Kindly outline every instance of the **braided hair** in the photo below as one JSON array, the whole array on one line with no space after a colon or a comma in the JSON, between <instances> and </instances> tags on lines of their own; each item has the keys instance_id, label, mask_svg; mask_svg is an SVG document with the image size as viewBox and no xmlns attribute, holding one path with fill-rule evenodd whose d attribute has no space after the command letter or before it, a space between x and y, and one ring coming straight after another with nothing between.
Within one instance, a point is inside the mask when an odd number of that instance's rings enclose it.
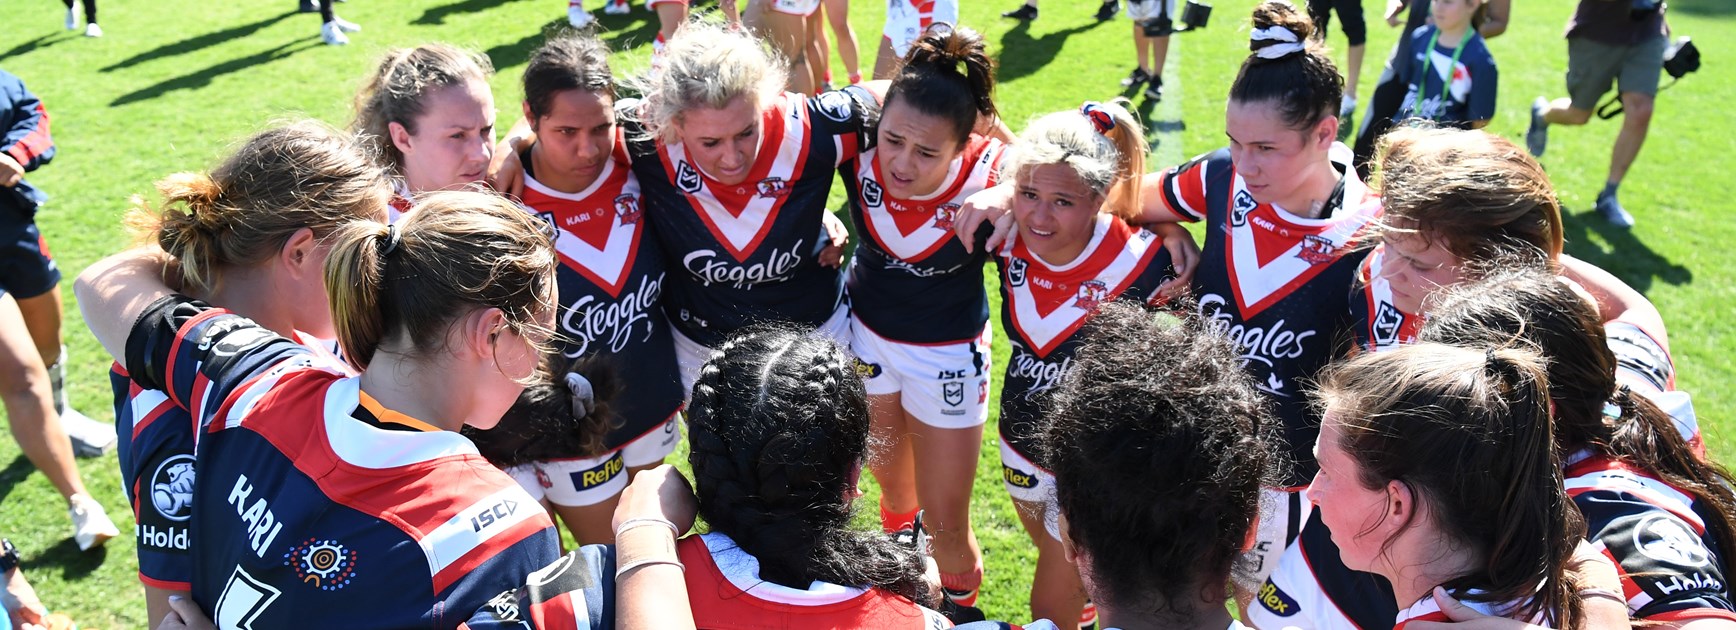
<instances>
[{"instance_id":1,"label":"braided hair","mask_svg":"<svg viewBox=\"0 0 1736 630\"><path fill-rule=\"evenodd\" d=\"M851 530L853 478L868 457L870 425L865 390L849 355L836 342L812 332L783 325L754 326L727 341L714 352L697 377L688 411L690 456L699 514L714 532L723 533L758 560L763 580L802 590L815 581L881 588L927 605L932 595L922 579L923 560L916 550L897 544L880 533Z\"/></svg>"}]
</instances>

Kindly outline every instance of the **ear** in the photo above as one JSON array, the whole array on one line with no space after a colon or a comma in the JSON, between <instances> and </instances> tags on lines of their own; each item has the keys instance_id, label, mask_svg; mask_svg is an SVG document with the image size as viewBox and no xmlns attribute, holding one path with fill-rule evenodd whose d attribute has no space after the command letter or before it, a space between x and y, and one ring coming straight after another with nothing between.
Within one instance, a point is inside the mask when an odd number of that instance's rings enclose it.
<instances>
[{"instance_id":1,"label":"ear","mask_svg":"<svg viewBox=\"0 0 1736 630\"><path fill-rule=\"evenodd\" d=\"M532 112L530 105L527 101L522 101L521 106L522 116L533 132L537 132L538 122L539 122Z\"/></svg>"},{"instance_id":2,"label":"ear","mask_svg":"<svg viewBox=\"0 0 1736 630\"><path fill-rule=\"evenodd\" d=\"M1321 150L1329 150L1336 139L1341 122L1337 116L1327 115L1315 127L1312 141Z\"/></svg>"},{"instance_id":3,"label":"ear","mask_svg":"<svg viewBox=\"0 0 1736 630\"><path fill-rule=\"evenodd\" d=\"M1407 484L1397 479L1388 481L1386 488L1386 517L1382 523L1390 523L1392 527L1402 528L1415 524L1415 518L1419 511L1418 498Z\"/></svg>"},{"instance_id":4,"label":"ear","mask_svg":"<svg viewBox=\"0 0 1736 630\"><path fill-rule=\"evenodd\" d=\"M401 153L408 154L412 152L413 148L410 133L405 126L398 122L388 122L388 134L392 143Z\"/></svg>"},{"instance_id":5,"label":"ear","mask_svg":"<svg viewBox=\"0 0 1736 630\"><path fill-rule=\"evenodd\" d=\"M457 325L462 347L470 354L493 361L496 344L500 335L507 327L507 321L501 309L489 307L475 310L461 320Z\"/></svg>"},{"instance_id":6,"label":"ear","mask_svg":"<svg viewBox=\"0 0 1736 630\"><path fill-rule=\"evenodd\" d=\"M315 254L319 243L311 228L301 228L291 235L278 254L279 261L294 279L300 280L308 273L323 273Z\"/></svg>"},{"instance_id":7,"label":"ear","mask_svg":"<svg viewBox=\"0 0 1736 630\"><path fill-rule=\"evenodd\" d=\"M1080 552L1071 540L1070 533L1070 523L1064 514L1057 515L1059 539L1062 545L1064 558L1069 564L1077 565L1079 561Z\"/></svg>"}]
</instances>

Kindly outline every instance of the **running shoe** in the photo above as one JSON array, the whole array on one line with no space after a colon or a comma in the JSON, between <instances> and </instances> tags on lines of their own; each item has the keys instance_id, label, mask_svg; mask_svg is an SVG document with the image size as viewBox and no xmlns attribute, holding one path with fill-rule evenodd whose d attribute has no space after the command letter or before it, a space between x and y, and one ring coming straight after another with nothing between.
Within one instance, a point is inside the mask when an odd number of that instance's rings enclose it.
<instances>
[{"instance_id":1,"label":"running shoe","mask_svg":"<svg viewBox=\"0 0 1736 630\"><path fill-rule=\"evenodd\" d=\"M82 552L102 545L111 539L119 536L120 532L101 505L88 495L78 494L70 498L68 512L73 522L75 542Z\"/></svg>"},{"instance_id":2,"label":"running shoe","mask_svg":"<svg viewBox=\"0 0 1736 630\"><path fill-rule=\"evenodd\" d=\"M321 25L321 35L322 39L326 44L336 46L349 44L350 40L333 20L333 22L327 22Z\"/></svg>"},{"instance_id":3,"label":"running shoe","mask_svg":"<svg viewBox=\"0 0 1736 630\"><path fill-rule=\"evenodd\" d=\"M1144 68L1136 67L1128 76L1120 81L1120 85L1125 88L1138 88L1152 79L1152 77Z\"/></svg>"},{"instance_id":4,"label":"running shoe","mask_svg":"<svg viewBox=\"0 0 1736 630\"><path fill-rule=\"evenodd\" d=\"M580 29L586 28L590 26L594 23L594 17L579 5L573 4L568 7L568 22L573 28Z\"/></svg>"},{"instance_id":5,"label":"running shoe","mask_svg":"<svg viewBox=\"0 0 1736 630\"><path fill-rule=\"evenodd\" d=\"M1547 134L1549 124L1544 115L1549 107L1549 101L1546 97L1540 96L1534 100L1531 109L1530 126L1526 133L1525 139L1528 151L1535 157L1542 157L1546 150L1548 141Z\"/></svg>"},{"instance_id":6,"label":"running shoe","mask_svg":"<svg viewBox=\"0 0 1736 630\"><path fill-rule=\"evenodd\" d=\"M1634 226L1635 220L1632 215L1625 210L1613 194L1599 196L1596 202L1595 209L1603 218L1616 227L1625 228L1630 228Z\"/></svg>"}]
</instances>

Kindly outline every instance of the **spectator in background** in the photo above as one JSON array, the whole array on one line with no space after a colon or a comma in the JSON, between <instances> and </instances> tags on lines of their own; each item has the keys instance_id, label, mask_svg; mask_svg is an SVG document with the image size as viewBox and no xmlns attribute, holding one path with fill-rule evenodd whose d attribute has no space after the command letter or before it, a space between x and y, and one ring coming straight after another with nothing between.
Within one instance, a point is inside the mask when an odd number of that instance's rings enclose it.
<instances>
[{"instance_id":1,"label":"spectator in background","mask_svg":"<svg viewBox=\"0 0 1736 630\"><path fill-rule=\"evenodd\" d=\"M1162 100L1162 74L1167 56L1170 36L1173 31L1174 0L1128 0L1127 11L1132 22L1137 64L1135 69L1120 83L1124 87L1137 91L1143 85L1145 98L1153 104Z\"/></svg>"},{"instance_id":2,"label":"spectator in background","mask_svg":"<svg viewBox=\"0 0 1736 630\"><path fill-rule=\"evenodd\" d=\"M1482 9L1482 0L1435 0L1431 7L1432 23L1419 28L1409 35L1413 56L1400 65L1400 79L1409 86L1399 111L1392 116L1394 123L1416 118L1440 124L1468 128L1483 128L1494 115L1499 74L1494 59L1475 29Z\"/></svg>"},{"instance_id":3,"label":"spectator in background","mask_svg":"<svg viewBox=\"0 0 1736 630\"><path fill-rule=\"evenodd\" d=\"M1377 141L1393 123L1392 117L1400 108L1407 89L1407 83L1400 79L1397 69L1413 58L1409 36L1401 36L1388 59L1374 91L1371 95L1354 146L1354 163L1360 176L1365 180L1369 177ZM1402 32L1409 35L1424 25L1431 12L1429 0L1388 0L1385 18L1389 26L1399 26L1401 14L1410 10ZM1483 20L1476 29L1482 38L1491 39L1505 32L1509 20L1511 0L1486 0L1483 10Z\"/></svg>"},{"instance_id":4,"label":"spectator in background","mask_svg":"<svg viewBox=\"0 0 1736 630\"><path fill-rule=\"evenodd\" d=\"M65 20L65 29L70 30L77 30L77 10L81 1L86 24L83 34L87 37L97 38L103 36L103 31L97 23L97 0L62 0L67 8Z\"/></svg>"},{"instance_id":5,"label":"spectator in background","mask_svg":"<svg viewBox=\"0 0 1736 630\"><path fill-rule=\"evenodd\" d=\"M336 16L332 6L334 1L344 0L301 0L299 12L312 12L316 10L320 13L322 22L321 37L324 42L329 45L347 45L349 41L346 33L361 32L361 26L343 19ZM82 0L88 2L94 0Z\"/></svg>"},{"instance_id":6,"label":"spectator in background","mask_svg":"<svg viewBox=\"0 0 1736 630\"><path fill-rule=\"evenodd\" d=\"M1566 82L1569 96L1552 101L1540 95L1533 104L1530 128L1525 136L1530 153L1541 158L1547 147L1547 132L1549 124L1582 125L1588 122L1600 99L1615 83L1624 117L1613 151L1606 185L1597 198L1595 209L1609 222L1619 227L1632 227L1634 219L1617 200L1617 188L1638 155L1648 131L1669 35L1662 0L1581 0L1565 34L1569 43Z\"/></svg>"},{"instance_id":7,"label":"spectator in background","mask_svg":"<svg viewBox=\"0 0 1736 630\"><path fill-rule=\"evenodd\" d=\"M33 588L25 578L19 565L20 559L18 552L9 540L0 539L0 630L67 630L76 627L70 618L63 614L50 614L37 597Z\"/></svg>"},{"instance_id":8,"label":"spectator in background","mask_svg":"<svg viewBox=\"0 0 1736 630\"><path fill-rule=\"evenodd\" d=\"M1347 61L1344 74L1345 86L1338 117L1348 120L1355 113L1358 80L1366 50L1367 27L1360 0L1308 0L1307 9L1310 19L1314 22L1316 35L1324 42L1333 11L1337 12L1342 22L1341 28L1348 40Z\"/></svg>"},{"instance_id":9,"label":"spectator in background","mask_svg":"<svg viewBox=\"0 0 1736 630\"><path fill-rule=\"evenodd\" d=\"M89 418L67 407L64 389L64 348L60 340L61 301L58 286L60 271L47 251L45 241L34 222L34 213L47 196L21 177L51 160L55 154L46 109L17 76L0 70L0 129L5 131L0 144L0 233L0 295L0 385L0 400L4 401L11 432L32 464L42 471L67 501L80 549L95 547L120 533L101 507L86 491L72 460L74 449L92 457L112 449L117 437L112 426Z\"/></svg>"}]
</instances>

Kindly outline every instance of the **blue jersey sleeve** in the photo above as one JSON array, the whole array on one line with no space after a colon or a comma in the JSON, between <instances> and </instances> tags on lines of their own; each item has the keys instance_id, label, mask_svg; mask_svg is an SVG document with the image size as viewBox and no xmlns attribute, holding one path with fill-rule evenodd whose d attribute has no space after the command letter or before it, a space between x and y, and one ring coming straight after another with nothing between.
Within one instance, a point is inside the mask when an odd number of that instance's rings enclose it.
<instances>
[{"instance_id":1,"label":"blue jersey sleeve","mask_svg":"<svg viewBox=\"0 0 1736 630\"><path fill-rule=\"evenodd\" d=\"M838 165L842 165L872 146L880 112L880 102L874 94L861 86L852 85L841 89L822 93L806 100L806 106L813 129L817 135L839 137Z\"/></svg>"},{"instance_id":2,"label":"blue jersey sleeve","mask_svg":"<svg viewBox=\"0 0 1736 630\"><path fill-rule=\"evenodd\" d=\"M147 389L161 390L178 406L192 414L194 427L206 427L230 396L263 373L290 358L314 358L308 349L263 327L253 321L186 296L172 295L151 304L134 324L126 345L126 368L133 381Z\"/></svg>"},{"instance_id":3,"label":"blue jersey sleeve","mask_svg":"<svg viewBox=\"0 0 1736 630\"><path fill-rule=\"evenodd\" d=\"M497 594L462 627L472 630L581 630L613 628L615 550L612 546L588 545L567 554L548 566L528 576L524 586Z\"/></svg>"},{"instance_id":4,"label":"blue jersey sleeve","mask_svg":"<svg viewBox=\"0 0 1736 630\"><path fill-rule=\"evenodd\" d=\"M1499 81L1497 65L1480 36L1472 38L1477 53L1477 61L1466 61L1467 68L1471 75L1472 85L1468 100L1467 121L1491 120L1495 115Z\"/></svg>"},{"instance_id":5,"label":"blue jersey sleeve","mask_svg":"<svg viewBox=\"0 0 1736 630\"><path fill-rule=\"evenodd\" d=\"M0 115L4 136L0 141L0 152L4 152L20 163L27 172L51 161L56 151L50 132L48 115L42 101L27 89L21 79L0 69L0 105L6 110Z\"/></svg>"},{"instance_id":6,"label":"blue jersey sleeve","mask_svg":"<svg viewBox=\"0 0 1736 630\"><path fill-rule=\"evenodd\" d=\"M1585 516L1588 539L1603 548L1616 563L1633 618L1683 619L1704 616L1736 619L1736 610L1725 587L1722 554L1710 532L1696 532L1696 525L1669 511L1659 508L1633 493L1607 489L1597 489L1574 496L1575 502Z\"/></svg>"}]
</instances>

